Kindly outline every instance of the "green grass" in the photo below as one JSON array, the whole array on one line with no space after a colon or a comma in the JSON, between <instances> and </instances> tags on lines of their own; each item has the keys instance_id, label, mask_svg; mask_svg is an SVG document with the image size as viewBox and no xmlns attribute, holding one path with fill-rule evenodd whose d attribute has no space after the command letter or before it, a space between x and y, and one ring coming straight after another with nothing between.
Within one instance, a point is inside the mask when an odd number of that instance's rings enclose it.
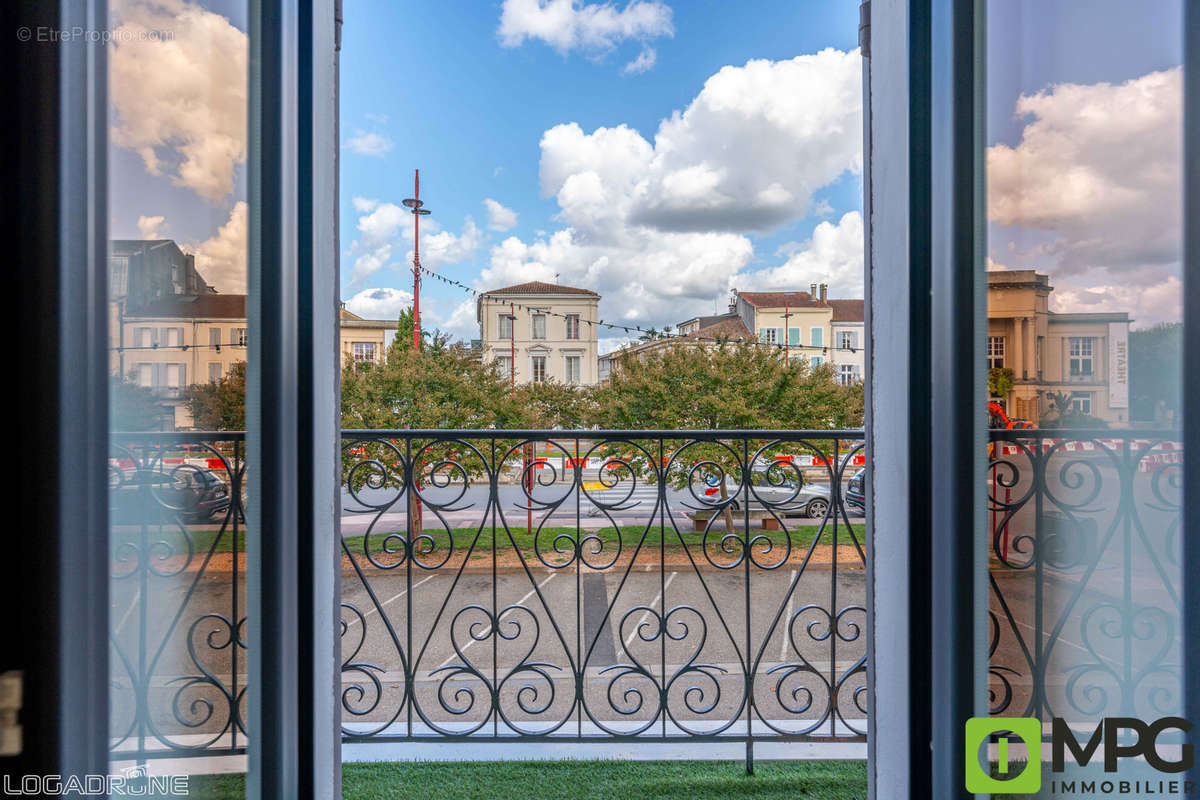
<instances>
[{"instance_id":1,"label":"green grass","mask_svg":"<svg viewBox=\"0 0 1200 800\"><path fill-rule=\"evenodd\" d=\"M681 761L643 762L631 761L546 761L538 762L437 762L353 764L343 765L343 797L347 800L425 800L432 797L441 800L622 800L626 798L676 798L694 800L725 798L752 798L756 800L862 800L866 798L866 764L862 761L814 761L758 762L754 776L747 776L741 762ZM190 781L191 797L214 798L243 798L244 775L194 776Z\"/></svg>"},{"instance_id":2,"label":"green grass","mask_svg":"<svg viewBox=\"0 0 1200 800\"><path fill-rule=\"evenodd\" d=\"M533 555L536 529L532 533L524 527L512 528L507 532L501 526L496 533L498 549L511 552L513 541L524 555ZM702 545L703 533L684 529L678 534L668 526L665 540L668 548L680 548L680 535L690 549ZM789 521L793 547L807 547L820 530L820 526L799 524ZM577 534L575 527L548 527L542 529L539 540L544 554L552 551L555 537L562 534L575 538ZM199 529L190 531L196 554L206 554L218 535L218 530ZM642 539L643 525L620 526L624 543L628 553ZM490 523L479 535L473 554L481 557L491 555L492 533ZM584 536L596 535L605 543L607 552L617 541L617 528L608 527L598 530L584 530ZM452 531L457 548L470 548L476 532L474 528L457 528ZM380 555L390 532L371 533L368 544L372 555ZM663 529L653 525L646 535L642 550L658 548ZM180 548L178 529L165 526L161 534L151 533L151 540L163 539ZM427 528L427 534L432 537L438 548L434 553L443 553L448 538L445 530ZM709 532L709 547L718 546L725 530L724 523L718 518ZM220 538L214 552L227 553L232 551L232 534L227 530ZM361 554L363 550L363 535L348 536L345 541L352 553ZM838 523L838 544L851 545L853 541L844 523ZM784 531L762 531L754 529L753 534L765 534L778 545L783 542ZM856 524L851 526L861 545L864 540L864 525ZM832 544L832 524L828 523L821 544ZM239 550L245 550L244 532L239 531ZM391 547L398 547L398 542L392 542ZM127 539L141 534L133 533Z\"/></svg>"}]
</instances>

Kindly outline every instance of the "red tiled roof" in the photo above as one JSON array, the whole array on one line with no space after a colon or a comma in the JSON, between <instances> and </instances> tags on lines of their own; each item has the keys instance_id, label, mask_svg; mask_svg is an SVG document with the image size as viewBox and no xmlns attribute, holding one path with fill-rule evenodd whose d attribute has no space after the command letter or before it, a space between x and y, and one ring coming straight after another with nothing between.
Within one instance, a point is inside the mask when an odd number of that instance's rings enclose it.
<instances>
[{"instance_id":1,"label":"red tiled roof","mask_svg":"<svg viewBox=\"0 0 1200 800\"><path fill-rule=\"evenodd\" d=\"M828 299L827 302L833 309L832 321L865 321L865 304L863 299Z\"/></svg>"},{"instance_id":2,"label":"red tiled roof","mask_svg":"<svg viewBox=\"0 0 1200 800\"><path fill-rule=\"evenodd\" d=\"M129 310L125 317L172 318L211 318L246 319L246 294L204 294L187 296L172 296L158 299L138 308Z\"/></svg>"},{"instance_id":3,"label":"red tiled roof","mask_svg":"<svg viewBox=\"0 0 1200 800\"><path fill-rule=\"evenodd\" d=\"M810 293L801 291L793 292L739 292L738 296L745 300L753 306L761 308L772 308L788 306L793 307L805 307L824 308L828 305L821 301L814 299Z\"/></svg>"},{"instance_id":4,"label":"red tiled roof","mask_svg":"<svg viewBox=\"0 0 1200 800\"><path fill-rule=\"evenodd\" d=\"M600 296L595 292L590 290L547 283L539 281L532 281L485 292L489 295L506 294L518 295L535 294L575 294L595 296Z\"/></svg>"}]
</instances>

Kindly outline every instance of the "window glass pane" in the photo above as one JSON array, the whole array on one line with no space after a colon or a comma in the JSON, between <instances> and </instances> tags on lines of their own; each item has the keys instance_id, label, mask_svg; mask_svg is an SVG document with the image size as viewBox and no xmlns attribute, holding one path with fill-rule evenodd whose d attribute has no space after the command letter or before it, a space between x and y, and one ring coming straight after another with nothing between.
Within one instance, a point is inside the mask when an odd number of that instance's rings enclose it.
<instances>
[{"instance_id":1,"label":"window glass pane","mask_svg":"<svg viewBox=\"0 0 1200 800\"><path fill-rule=\"evenodd\" d=\"M979 621L989 646L989 711L997 717L1035 717L1043 728L1042 761L1049 762L1052 724L1059 719L1082 744L1105 718L1132 717L1148 723L1180 713L1180 447L1182 276L1182 3L1178 0L1080 3L992 0L987 5L986 145L988 318L986 340L991 420L985 540L989 556L988 617ZM1043 764L1041 797L1075 797L1077 788L1062 779L1167 781L1173 777L1133 758L1117 758L1115 774L1103 772L1103 752L1084 768L1067 752L1065 776ZM1008 750L1009 760L1024 761L1027 752L1022 744ZM983 759L1001 759L997 741ZM1024 770L1013 767L1002 779L1016 779Z\"/></svg>"},{"instance_id":2,"label":"window glass pane","mask_svg":"<svg viewBox=\"0 0 1200 800\"><path fill-rule=\"evenodd\" d=\"M110 643L111 773L189 776L189 786L171 796L215 797L216 787L203 773L246 770L245 525L242 512L244 465L244 345L249 324L246 314L248 208L246 194L248 74L247 3L243 0L161 2L122 0L109 3L108 100L110 419Z\"/></svg>"}]
</instances>

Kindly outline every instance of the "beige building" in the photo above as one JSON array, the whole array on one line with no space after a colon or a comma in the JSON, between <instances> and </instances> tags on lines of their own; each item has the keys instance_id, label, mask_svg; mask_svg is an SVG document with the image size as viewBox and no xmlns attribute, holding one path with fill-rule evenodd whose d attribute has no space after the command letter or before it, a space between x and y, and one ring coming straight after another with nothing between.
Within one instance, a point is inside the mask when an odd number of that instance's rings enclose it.
<instances>
[{"instance_id":1,"label":"beige building","mask_svg":"<svg viewBox=\"0 0 1200 800\"><path fill-rule=\"evenodd\" d=\"M118 326L113 326L112 371L153 390L173 412L175 429L192 428L192 419L182 400L184 389L189 385L220 380L235 363L247 360L248 328L246 317L246 296L209 293L195 296L168 296L123 313ZM396 321L364 319L342 308L340 314L340 349L342 366L353 363L382 363L397 329Z\"/></svg>"},{"instance_id":2,"label":"beige building","mask_svg":"<svg viewBox=\"0 0 1200 800\"><path fill-rule=\"evenodd\" d=\"M192 384L219 380L235 362L246 361L248 338L244 295L203 294L191 296L173 296L151 301L139 308L125 311L121 329L113 344L117 359L114 371L127 377L139 385L151 388L174 410L174 426L178 429L191 428L191 416L181 401L184 388Z\"/></svg>"},{"instance_id":3,"label":"beige building","mask_svg":"<svg viewBox=\"0 0 1200 800\"><path fill-rule=\"evenodd\" d=\"M863 299L828 299L832 311L831 321L832 347L830 355L839 382L843 384L851 384L865 379L866 349L867 339L865 325L865 303Z\"/></svg>"},{"instance_id":4,"label":"beige building","mask_svg":"<svg viewBox=\"0 0 1200 800\"><path fill-rule=\"evenodd\" d=\"M598 382L598 294L589 290L534 281L490 291L480 296L477 302L477 319L480 325L481 352L483 363L496 363L503 375L511 377L518 383L553 381L570 385L591 385Z\"/></svg>"},{"instance_id":5,"label":"beige building","mask_svg":"<svg viewBox=\"0 0 1200 800\"><path fill-rule=\"evenodd\" d=\"M347 310L343 306L340 310L340 341L341 363L342 368L352 363L382 363L397 331L397 320L369 320L358 316Z\"/></svg>"},{"instance_id":6,"label":"beige building","mask_svg":"<svg viewBox=\"0 0 1200 800\"><path fill-rule=\"evenodd\" d=\"M693 341L702 346L716 341L754 341L780 347L790 359L806 358L814 365L831 364L840 383L851 383L862 379L865 360L864 300L858 299L839 300L827 298L827 285L812 284L811 291L735 292L726 314L694 317L680 322L676 327L676 337L634 343L600 358L601 381L607 379L623 357L645 353L681 341Z\"/></svg>"},{"instance_id":7,"label":"beige building","mask_svg":"<svg viewBox=\"0 0 1200 800\"><path fill-rule=\"evenodd\" d=\"M988 272L987 366L1012 369L1015 386L1006 398L993 398L1004 405L1010 417L1038 422L1051 410L1048 393L1068 393L1072 407L1119 427L1129 422L1129 396L1128 333L1131 320L1126 312L1096 313L1056 313L1049 311L1049 297L1053 289L1047 276L1034 270L996 270Z\"/></svg>"}]
</instances>

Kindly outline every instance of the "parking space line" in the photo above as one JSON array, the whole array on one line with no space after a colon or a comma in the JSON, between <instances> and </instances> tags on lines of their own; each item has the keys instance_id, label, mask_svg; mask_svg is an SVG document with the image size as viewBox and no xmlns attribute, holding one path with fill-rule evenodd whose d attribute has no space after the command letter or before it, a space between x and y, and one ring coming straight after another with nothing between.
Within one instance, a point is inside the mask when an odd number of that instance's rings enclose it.
<instances>
[{"instance_id":1,"label":"parking space line","mask_svg":"<svg viewBox=\"0 0 1200 800\"><path fill-rule=\"evenodd\" d=\"M124 614L114 630L114 634L119 634L122 628L127 621L130 615L137 606L138 601L140 597L140 588L138 588L131 602L129 607Z\"/></svg>"},{"instance_id":2,"label":"parking space line","mask_svg":"<svg viewBox=\"0 0 1200 800\"><path fill-rule=\"evenodd\" d=\"M557 573L552 571L536 588L531 590L513 605L521 605L534 595L537 590L545 586ZM448 658L435 668L435 671L450 664L458 655L458 653L453 653ZM462 652L471 647L478 639L472 638L461 648ZM490 636L492 630L490 625L482 635L485 638Z\"/></svg>"},{"instance_id":3,"label":"parking space line","mask_svg":"<svg viewBox=\"0 0 1200 800\"><path fill-rule=\"evenodd\" d=\"M662 599L664 589L669 586L678 572L671 572L666 579L662 589L658 592L650 605L650 609L654 609ZM649 615L649 612L643 612L642 616L633 627L629 635L624 642L624 646L626 650L636 634L641 625L645 622Z\"/></svg>"},{"instance_id":4,"label":"parking space line","mask_svg":"<svg viewBox=\"0 0 1200 800\"><path fill-rule=\"evenodd\" d=\"M787 651L790 635L790 623L795 595L795 591L793 589L789 594L785 615L783 619L781 651L780 652L780 662L786 661L787 657ZM788 586L790 590L796 578L797 570L791 570L789 577Z\"/></svg>"},{"instance_id":5,"label":"parking space line","mask_svg":"<svg viewBox=\"0 0 1200 800\"><path fill-rule=\"evenodd\" d=\"M381 603L379 607L386 606L405 595L408 590L406 589ZM413 585L414 590L426 582L436 577L436 574L432 574ZM363 619L378 611L378 607L372 606L373 607L363 614ZM347 628L352 627L359 621L356 616L347 626Z\"/></svg>"}]
</instances>

